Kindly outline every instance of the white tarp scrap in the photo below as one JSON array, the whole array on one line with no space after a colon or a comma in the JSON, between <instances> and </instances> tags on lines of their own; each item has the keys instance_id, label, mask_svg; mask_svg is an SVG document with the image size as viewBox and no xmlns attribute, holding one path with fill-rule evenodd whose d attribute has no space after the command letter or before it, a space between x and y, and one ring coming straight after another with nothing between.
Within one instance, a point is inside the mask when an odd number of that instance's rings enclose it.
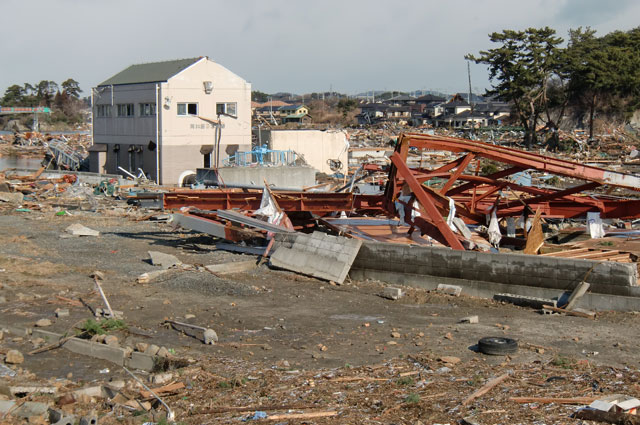
<instances>
[{"instance_id":1,"label":"white tarp scrap","mask_svg":"<svg viewBox=\"0 0 640 425\"><path fill-rule=\"evenodd\" d=\"M491 216L489 225L488 230L489 241L494 247L498 246L502 237L500 230L496 213L494 208L491 212Z\"/></svg>"},{"instance_id":2,"label":"white tarp scrap","mask_svg":"<svg viewBox=\"0 0 640 425\"><path fill-rule=\"evenodd\" d=\"M455 224L454 226L453 220L455 217L456 209L454 200L452 198L448 198L449 204L449 211L448 216L446 221L448 225L454 232L457 230Z\"/></svg>"},{"instance_id":3,"label":"white tarp scrap","mask_svg":"<svg viewBox=\"0 0 640 425\"><path fill-rule=\"evenodd\" d=\"M605 233L602 221L600 217L600 212L587 212L587 225L590 235L592 239L597 239L605 237Z\"/></svg>"},{"instance_id":4,"label":"white tarp scrap","mask_svg":"<svg viewBox=\"0 0 640 425\"><path fill-rule=\"evenodd\" d=\"M410 226L405 219L405 214L407 208L411 210L410 216L412 220L420 216L420 212L418 210L419 206L418 202L414 200L412 208L407 206L411 200L412 195L410 194L408 195L402 195L398 197L398 201L395 202L396 210L400 219L401 224L405 226Z\"/></svg>"},{"instance_id":5,"label":"white tarp scrap","mask_svg":"<svg viewBox=\"0 0 640 425\"><path fill-rule=\"evenodd\" d=\"M255 215L259 215L267 218L267 222L271 224L279 224L283 217L284 213L278 211L276 204L269 191L265 188L263 191L260 207L259 209L255 211Z\"/></svg>"}]
</instances>

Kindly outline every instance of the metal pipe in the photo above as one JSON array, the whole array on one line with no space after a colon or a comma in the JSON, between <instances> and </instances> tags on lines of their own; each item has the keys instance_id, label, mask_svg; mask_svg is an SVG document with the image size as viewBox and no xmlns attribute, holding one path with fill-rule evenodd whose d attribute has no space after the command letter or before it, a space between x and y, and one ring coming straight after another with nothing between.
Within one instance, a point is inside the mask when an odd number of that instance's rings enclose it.
<instances>
[{"instance_id":1,"label":"metal pipe","mask_svg":"<svg viewBox=\"0 0 640 425\"><path fill-rule=\"evenodd\" d=\"M156 83L156 108L155 106L156 114L155 120L156 122L156 177L155 175L156 184L160 184L160 158L159 154L160 150L159 129L159 123L160 115L162 107L160 104L161 97L160 99L161 92L160 94L160 83Z\"/></svg>"},{"instance_id":2,"label":"metal pipe","mask_svg":"<svg viewBox=\"0 0 640 425\"><path fill-rule=\"evenodd\" d=\"M224 188L250 189L259 190L264 189L264 186L257 185L243 184L223 184ZM290 192L300 192L300 188L289 188L281 187L269 186L271 190ZM217 187L221 186L219 182L211 180L204 180L200 183L208 187Z\"/></svg>"}]
</instances>

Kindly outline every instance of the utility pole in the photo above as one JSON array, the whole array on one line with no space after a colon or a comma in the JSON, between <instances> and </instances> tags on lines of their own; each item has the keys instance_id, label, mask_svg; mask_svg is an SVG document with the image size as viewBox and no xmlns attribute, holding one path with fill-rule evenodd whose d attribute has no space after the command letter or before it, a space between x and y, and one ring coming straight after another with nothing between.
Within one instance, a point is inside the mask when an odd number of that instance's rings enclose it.
<instances>
[{"instance_id":1,"label":"utility pole","mask_svg":"<svg viewBox=\"0 0 640 425\"><path fill-rule=\"evenodd\" d=\"M472 89L471 82L470 69L470 65L469 61L467 62L468 68L468 73L469 93L469 103L471 107L471 112L473 115L474 109L472 101Z\"/></svg>"}]
</instances>

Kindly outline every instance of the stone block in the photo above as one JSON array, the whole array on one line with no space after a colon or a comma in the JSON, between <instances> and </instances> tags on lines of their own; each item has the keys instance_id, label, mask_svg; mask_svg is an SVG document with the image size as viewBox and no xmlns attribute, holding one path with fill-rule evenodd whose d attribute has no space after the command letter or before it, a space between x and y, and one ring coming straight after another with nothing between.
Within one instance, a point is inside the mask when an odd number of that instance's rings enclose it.
<instances>
[{"instance_id":1,"label":"stone block","mask_svg":"<svg viewBox=\"0 0 640 425\"><path fill-rule=\"evenodd\" d=\"M153 371L155 364L155 357L151 355L137 352L133 352L131 355L131 358L127 359L126 363L128 368L141 370L148 371Z\"/></svg>"},{"instance_id":2,"label":"stone block","mask_svg":"<svg viewBox=\"0 0 640 425\"><path fill-rule=\"evenodd\" d=\"M63 344L64 348L76 353L93 357L109 361L118 365L124 365L125 353L124 348L108 346L103 344L82 340L78 338L72 338Z\"/></svg>"},{"instance_id":3,"label":"stone block","mask_svg":"<svg viewBox=\"0 0 640 425\"><path fill-rule=\"evenodd\" d=\"M62 338L62 336L63 335L48 331L38 328L34 328L32 331L32 337L35 338L42 338L48 344L54 343L55 342Z\"/></svg>"},{"instance_id":4,"label":"stone block","mask_svg":"<svg viewBox=\"0 0 640 425\"><path fill-rule=\"evenodd\" d=\"M438 284L436 291L455 296L460 296L460 295L462 291L462 287L454 285L442 284Z\"/></svg>"},{"instance_id":5,"label":"stone block","mask_svg":"<svg viewBox=\"0 0 640 425\"><path fill-rule=\"evenodd\" d=\"M401 288L393 287L385 287L383 291L383 297L389 299L393 300L397 300L403 296L403 292Z\"/></svg>"},{"instance_id":6,"label":"stone block","mask_svg":"<svg viewBox=\"0 0 640 425\"><path fill-rule=\"evenodd\" d=\"M460 323L466 323L475 324L479 323L479 319L478 315L471 315L473 316L462 317L464 318L460 319Z\"/></svg>"}]
</instances>

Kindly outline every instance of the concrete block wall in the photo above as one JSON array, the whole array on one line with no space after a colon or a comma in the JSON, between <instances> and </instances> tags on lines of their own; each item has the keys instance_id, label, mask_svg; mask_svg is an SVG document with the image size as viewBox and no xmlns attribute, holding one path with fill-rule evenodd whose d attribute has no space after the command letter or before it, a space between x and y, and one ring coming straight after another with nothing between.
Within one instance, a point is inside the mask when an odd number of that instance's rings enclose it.
<instances>
[{"instance_id":1,"label":"concrete block wall","mask_svg":"<svg viewBox=\"0 0 640 425\"><path fill-rule=\"evenodd\" d=\"M277 267L284 268L327 280L331 280L342 283L346 277L363 241L355 239L333 236L320 232L315 232L311 235L303 234L276 234L276 248L271 257L271 264Z\"/></svg>"},{"instance_id":2,"label":"concrete block wall","mask_svg":"<svg viewBox=\"0 0 640 425\"><path fill-rule=\"evenodd\" d=\"M472 251L458 251L440 247L424 247L408 245L371 242L364 242L352 266L351 275L362 274L366 271L368 276L372 276L377 272L386 274L394 273L434 277L446 279L459 279L477 282L490 282L502 284L566 290L571 290L591 271L586 279L591 285L591 292L615 295L630 296L640 295L640 289L637 285L638 277L637 265L633 264L534 256L521 254L487 253Z\"/></svg>"}]
</instances>

